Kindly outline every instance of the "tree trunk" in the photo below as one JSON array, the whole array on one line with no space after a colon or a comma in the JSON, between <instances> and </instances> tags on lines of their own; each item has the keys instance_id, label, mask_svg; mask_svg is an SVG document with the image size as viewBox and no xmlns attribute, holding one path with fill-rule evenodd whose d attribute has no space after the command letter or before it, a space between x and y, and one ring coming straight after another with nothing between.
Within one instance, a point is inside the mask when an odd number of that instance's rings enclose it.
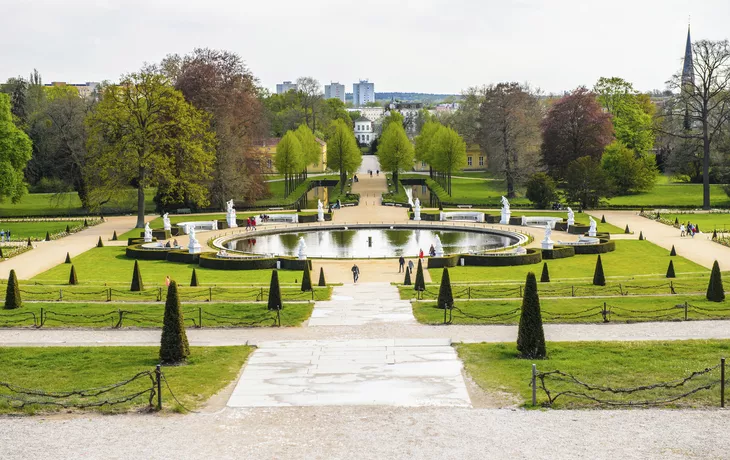
<instances>
[{"instance_id":1,"label":"tree trunk","mask_svg":"<svg viewBox=\"0 0 730 460\"><path fill-rule=\"evenodd\" d=\"M136 228L145 228L144 216L145 218L145 194L144 187L141 181L138 187L138 218Z\"/></svg>"},{"instance_id":2,"label":"tree trunk","mask_svg":"<svg viewBox=\"0 0 730 460\"><path fill-rule=\"evenodd\" d=\"M398 191L398 170L394 171L392 176L393 178L395 192L397 195Z\"/></svg>"},{"instance_id":3,"label":"tree trunk","mask_svg":"<svg viewBox=\"0 0 730 460\"><path fill-rule=\"evenodd\" d=\"M711 209L710 200L710 187L709 180L710 158L710 141L708 135L708 129L706 120L703 124L703 200L703 209L707 210Z\"/></svg>"}]
</instances>

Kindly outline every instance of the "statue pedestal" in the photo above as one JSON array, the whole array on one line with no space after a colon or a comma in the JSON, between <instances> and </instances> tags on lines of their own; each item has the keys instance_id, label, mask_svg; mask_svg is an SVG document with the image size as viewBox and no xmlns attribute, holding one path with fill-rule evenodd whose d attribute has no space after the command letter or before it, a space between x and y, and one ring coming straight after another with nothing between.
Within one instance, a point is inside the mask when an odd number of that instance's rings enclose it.
<instances>
[{"instance_id":1,"label":"statue pedestal","mask_svg":"<svg viewBox=\"0 0 730 460\"><path fill-rule=\"evenodd\" d=\"M202 248L200 244L197 242L193 243L195 244L189 245L188 244L188 249L190 254L195 254L200 253L202 252Z\"/></svg>"},{"instance_id":2,"label":"statue pedestal","mask_svg":"<svg viewBox=\"0 0 730 460\"><path fill-rule=\"evenodd\" d=\"M229 228L236 228L238 227L236 219L236 215L237 214L233 213L227 215L227 224Z\"/></svg>"},{"instance_id":3,"label":"statue pedestal","mask_svg":"<svg viewBox=\"0 0 730 460\"><path fill-rule=\"evenodd\" d=\"M324 215L324 211L322 210L318 210L318 214L317 221L320 222L324 222L325 220Z\"/></svg>"},{"instance_id":4,"label":"statue pedestal","mask_svg":"<svg viewBox=\"0 0 730 460\"><path fill-rule=\"evenodd\" d=\"M567 224L570 228L570 226L574 226L575 224L575 223L574 219L569 218L567 221Z\"/></svg>"},{"instance_id":5,"label":"statue pedestal","mask_svg":"<svg viewBox=\"0 0 730 460\"><path fill-rule=\"evenodd\" d=\"M414 211L414 215L413 220L416 221L420 221L421 219L421 215L420 208L416 208Z\"/></svg>"},{"instance_id":6,"label":"statue pedestal","mask_svg":"<svg viewBox=\"0 0 730 460\"><path fill-rule=\"evenodd\" d=\"M152 238L151 234L150 236L145 236L144 238L144 242L147 243L151 243L153 238Z\"/></svg>"},{"instance_id":7,"label":"statue pedestal","mask_svg":"<svg viewBox=\"0 0 730 460\"><path fill-rule=\"evenodd\" d=\"M554 242L553 241L548 239L549 240L543 240L541 244L542 244L542 249L545 249L552 250L554 246Z\"/></svg>"},{"instance_id":8,"label":"statue pedestal","mask_svg":"<svg viewBox=\"0 0 730 460\"><path fill-rule=\"evenodd\" d=\"M596 237L596 231L594 230L589 230L588 235L588 236L592 237Z\"/></svg>"},{"instance_id":9,"label":"statue pedestal","mask_svg":"<svg viewBox=\"0 0 730 460\"><path fill-rule=\"evenodd\" d=\"M501 217L500 224L508 225L510 221L511 214L510 211L505 211L504 208L501 212Z\"/></svg>"}]
</instances>

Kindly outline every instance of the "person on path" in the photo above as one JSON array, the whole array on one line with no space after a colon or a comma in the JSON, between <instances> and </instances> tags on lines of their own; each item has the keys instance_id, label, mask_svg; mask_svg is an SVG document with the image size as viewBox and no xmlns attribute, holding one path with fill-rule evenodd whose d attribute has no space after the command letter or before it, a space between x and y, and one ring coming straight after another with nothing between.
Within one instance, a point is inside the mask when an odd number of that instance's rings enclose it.
<instances>
[{"instance_id":1,"label":"person on path","mask_svg":"<svg viewBox=\"0 0 730 460\"><path fill-rule=\"evenodd\" d=\"M250 230L251 228L251 221L250 216L248 219L247 217L246 226L246 231Z\"/></svg>"},{"instance_id":2,"label":"person on path","mask_svg":"<svg viewBox=\"0 0 730 460\"><path fill-rule=\"evenodd\" d=\"M424 257L424 253L422 249L419 250L419 256L418 254L419 259L423 259Z\"/></svg>"},{"instance_id":3,"label":"person on path","mask_svg":"<svg viewBox=\"0 0 730 460\"><path fill-rule=\"evenodd\" d=\"M376 170L376 176L379 176L379 170L380 169Z\"/></svg>"},{"instance_id":4,"label":"person on path","mask_svg":"<svg viewBox=\"0 0 730 460\"><path fill-rule=\"evenodd\" d=\"M414 268L414 264L412 260L409 260L408 263L408 268L411 273L412 273Z\"/></svg>"},{"instance_id":5,"label":"person on path","mask_svg":"<svg viewBox=\"0 0 730 460\"><path fill-rule=\"evenodd\" d=\"M11 240L11 230L9 229L6 234L7 242L10 242Z\"/></svg>"},{"instance_id":6,"label":"person on path","mask_svg":"<svg viewBox=\"0 0 730 460\"><path fill-rule=\"evenodd\" d=\"M359 278L360 271L358 266L355 263L351 269L351 270L353 274L353 280L356 284Z\"/></svg>"},{"instance_id":7,"label":"person on path","mask_svg":"<svg viewBox=\"0 0 730 460\"><path fill-rule=\"evenodd\" d=\"M405 260L403 256L400 256L399 261L399 273L403 272L404 270L405 264Z\"/></svg>"},{"instance_id":8,"label":"person on path","mask_svg":"<svg viewBox=\"0 0 730 460\"><path fill-rule=\"evenodd\" d=\"M436 254L435 248L432 243L429 249L429 255L432 257L434 257Z\"/></svg>"},{"instance_id":9,"label":"person on path","mask_svg":"<svg viewBox=\"0 0 730 460\"><path fill-rule=\"evenodd\" d=\"M166 287L169 287L170 285L171 280L169 274L167 277L166 275L165 283Z\"/></svg>"},{"instance_id":10,"label":"person on path","mask_svg":"<svg viewBox=\"0 0 730 460\"><path fill-rule=\"evenodd\" d=\"M256 220L255 216L252 216L251 219L251 224L252 230L256 231Z\"/></svg>"},{"instance_id":11,"label":"person on path","mask_svg":"<svg viewBox=\"0 0 730 460\"><path fill-rule=\"evenodd\" d=\"M684 237L686 234L685 228L684 224L681 224L680 227L680 237Z\"/></svg>"}]
</instances>

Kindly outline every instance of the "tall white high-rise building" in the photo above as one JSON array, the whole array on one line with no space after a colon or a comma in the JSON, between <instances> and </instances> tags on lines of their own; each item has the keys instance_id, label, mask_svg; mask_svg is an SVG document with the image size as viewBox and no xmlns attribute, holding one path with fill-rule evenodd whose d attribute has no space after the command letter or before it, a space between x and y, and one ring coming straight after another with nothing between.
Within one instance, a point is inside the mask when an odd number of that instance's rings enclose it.
<instances>
[{"instance_id":1,"label":"tall white high-rise building","mask_svg":"<svg viewBox=\"0 0 730 460\"><path fill-rule=\"evenodd\" d=\"M293 90L297 90L297 84L290 81L284 81L283 83L279 84L276 85L276 93L279 94L284 94L293 89Z\"/></svg>"},{"instance_id":2,"label":"tall white high-rise building","mask_svg":"<svg viewBox=\"0 0 730 460\"><path fill-rule=\"evenodd\" d=\"M353 104L356 106L362 106L370 102L375 102L374 83L369 83L367 79L353 84Z\"/></svg>"},{"instance_id":3,"label":"tall white high-rise building","mask_svg":"<svg viewBox=\"0 0 730 460\"><path fill-rule=\"evenodd\" d=\"M332 99L336 98L341 100L344 104L345 100L345 86L337 82L332 82L328 85L324 85L324 99Z\"/></svg>"}]
</instances>

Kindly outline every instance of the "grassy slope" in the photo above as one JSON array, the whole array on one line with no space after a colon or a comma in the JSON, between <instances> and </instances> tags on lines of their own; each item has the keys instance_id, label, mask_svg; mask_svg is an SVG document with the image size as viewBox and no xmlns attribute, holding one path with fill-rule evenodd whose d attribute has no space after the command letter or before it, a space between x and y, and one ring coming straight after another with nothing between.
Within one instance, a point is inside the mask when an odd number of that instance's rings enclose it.
<instances>
[{"instance_id":1,"label":"grassy slope","mask_svg":"<svg viewBox=\"0 0 730 460\"><path fill-rule=\"evenodd\" d=\"M616 387L627 387L673 380L684 377L693 372L717 365L730 346L730 340L696 340L692 341L647 342L589 342L571 343L547 342L548 360L538 361L517 359L516 345L511 343L491 344L460 344L455 347L464 361L466 369L479 385L488 391L503 391L514 394L524 403L530 403L531 389L529 385L532 364L536 363L539 371L559 370L573 374L585 382ZM719 387L711 391L703 391L681 402L682 405L717 407L719 399ZM695 385L668 392L654 391L647 394L640 393L630 396L633 400L653 398L682 393ZM562 408L591 406L590 401L571 399L559 399L555 407ZM547 399L542 391L538 391L538 404ZM548 388L568 388L559 384L551 383Z\"/></svg>"},{"instance_id":2,"label":"grassy slope","mask_svg":"<svg viewBox=\"0 0 730 460\"><path fill-rule=\"evenodd\" d=\"M700 230L705 233L708 233L715 229L730 231L730 213L662 213L661 217L673 221L677 218L681 224L685 224L689 222L699 225Z\"/></svg>"},{"instance_id":3,"label":"grassy slope","mask_svg":"<svg viewBox=\"0 0 730 460\"><path fill-rule=\"evenodd\" d=\"M85 214L80 201L76 192L69 192L56 195L51 193L40 193L28 194L21 198L20 202L14 203L7 201L0 203L0 217L22 216L62 215L68 213ZM126 192L120 193L118 197L102 207L102 212L113 209L118 211L122 209L126 212L136 212L136 190L131 189ZM145 195L146 211L152 211L155 207L153 200L155 189L151 188L146 190Z\"/></svg>"},{"instance_id":4,"label":"grassy slope","mask_svg":"<svg viewBox=\"0 0 730 460\"><path fill-rule=\"evenodd\" d=\"M29 237L35 239L45 238L46 232L51 234L58 233L65 231L67 226L71 227L81 225L84 221L77 221L66 220L62 221L32 222L0 222L0 228L6 232L10 229L12 240L23 240Z\"/></svg>"},{"instance_id":5,"label":"grassy slope","mask_svg":"<svg viewBox=\"0 0 730 460\"><path fill-rule=\"evenodd\" d=\"M151 370L159 363L159 347L43 347L39 348L11 347L0 349L0 367L3 371L1 380L18 386L49 391L59 391L100 387L128 379L140 371ZM219 391L235 378L253 348L246 346L231 347L191 347L191 355L186 366L163 367L163 372L177 398L188 408L195 408ZM102 409L116 412L148 407L146 394L133 402ZM141 379L120 391L114 390L109 396L115 397L141 390L150 385L150 379ZM171 395L163 383L162 397L164 409L169 410L176 407ZM30 406L24 410L9 408L4 400L0 398L0 412L35 412L39 406ZM8 394L3 388L0 394Z\"/></svg>"},{"instance_id":6,"label":"grassy slope","mask_svg":"<svg viewBox=\"0 0 730 460\"><path fill-rule=\"evenodd\" d=\"M698 207L702 206L703 199L702 184L670 184L658 183L650 192L638 194L614 197L608 200L610 205L634 206L638 207L645 206L649 207L656 206L668 207L679 206L687 207L691 206ZM710 191L712 207L730 207L730 199L724 191L721 185L713 184Z\"/></svg>"}]
</instances>

